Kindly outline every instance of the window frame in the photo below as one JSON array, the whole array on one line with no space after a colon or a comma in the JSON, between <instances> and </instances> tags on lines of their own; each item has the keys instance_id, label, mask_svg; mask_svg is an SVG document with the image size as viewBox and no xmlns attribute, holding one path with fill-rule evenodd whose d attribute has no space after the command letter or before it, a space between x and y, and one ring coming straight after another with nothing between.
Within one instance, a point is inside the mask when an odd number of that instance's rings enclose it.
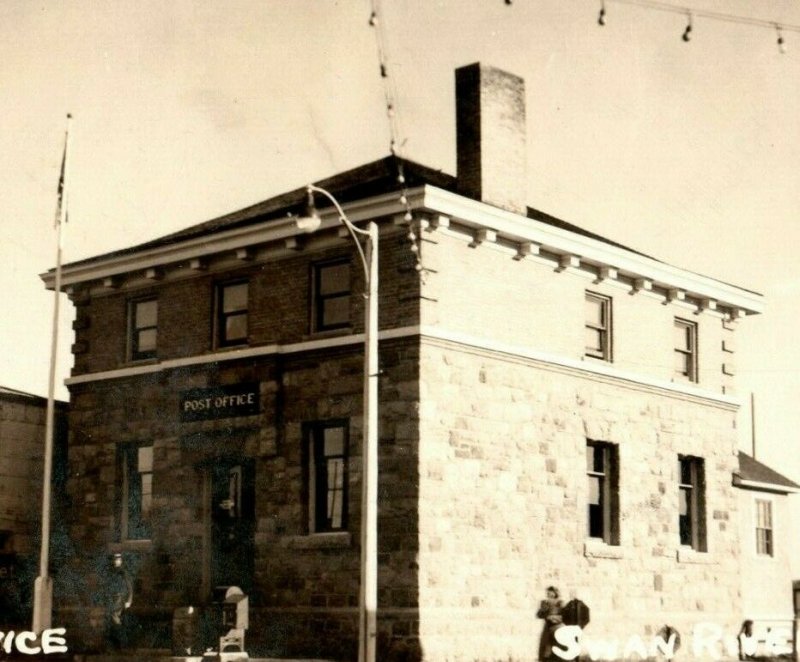
<instances>
[{"instance_id":1,"label":"window frame","mask_svg":"<svg viewBox=\"0 0 800 662\"><path fill-rule=\"evenodd\" d=\"M353 290L352 285L351 260L347 258L339 258L318 262L311 264L311 324L312 332L325 332L351 328L352 324L350 306L350 302ZM347 265L348 283L348 289L328 294L322 294L321 289L323 271L327 268ZM348 306L348 316L346 321L330 324L324 323L324 307L326 302L333 299L346 299Z\"/></svg>"},{"instance_id":2,"label":"window frame","mask_svg":"<svg viewBox=\"0 0 800 662\"><path fill-rule=\"evenodd\" d=\"M696 322L677 317L673 318L673 329L681 328L688 333L689 347L673 347L673 355L679 354L689 361L689 374L678 371L676 366L673 366L673 378L691 383L698 383L699 379L698 363L698 326Z\"/></svg>"},{"instance_id":3,"label":"window frame","mask_svg":"<svg viewBox=\"0 0 800 662\"><path fill-rule=\"evenodd\" d=\"M158 344L158 299L155 295L128 300L128 359L131 361L137 361L148 360L157 358ZM156 315L155 324L151 326L137 326L138 312L138 306L147 303L155 303L156 307ZM139 334L143 331L154 330L156 335L155 346L152 350L139 351Z\"/></svg>"},{"instance_id":4,"label":"window frame","mask_svg":"<svg viewBox=\"0 0 800 662\"><path fill-rule=\"evenodd\" d=\"M249 344L250 312L250 282L248 278L237 278L237 279L222 281L215 284L214 293L214 329L215 347L221 348L245 345ZM240 308L233 311L225 312L224 307L224 296L226 289L246 284L246 300L244 308ZM245 335L241 338L229 339L226 334L226 323L228 319L238 315L244 315L245 321Z\"/></svg>"},{"instance_id":5,"label":"window frame","mask_svg":"<svg viewBox=\"0 0 800 662\"><path fill-rule=\"evenodd\" d=\"M152 539L152 523L151 519L154 478L154 444L150 442L138 442L118 446L117 461L119 476L117 499L117 522L118 538L121 542L132 541L148 541ZM142 502L145 493L141 479L134 484L131 479L134 473L138 476L149 476L150 495L150 504L147 517L141 514L145 509ZM139 451L144 448L149 448L151 457L149 471L140 471L138 467L139 457ZM137 503L137 513L131 513L131 507L133 503Z\"/></svg>"},{"instance_id":6,"label":"window frame","mask_svg":"<svg viewBox=\"0 0 800 662\"><path fill-rule=\"evenodd\" d=\"M680 546L692 549L699 552L707 552L707 541L705 464L703 458L687 455L678 455L678 474L677 478L679 494L678 533ZM681 495L685 491L688 495L686 500L688 512L686 516L680 514ZM689 482L684 482L684 466L688 468L689 474ZM688 532L681 519L682 517L688 517Z\"/></svg>"},{"instance_id":7,"label":"window frame","mask_svg":"<svg viewBox=\"0 0 800 662\"><path fill-rule=\"evenodd\" d=\"M754 511L753 509L755 541L755 549L756 555L760 558L775 558L775 529L774 500L762 496L758 496L753 498ZM769 521L769 526L761 526L759 504L764 504L768 507L767 510ZM759 535L759 531L763 531L767 534L764 540L767 551L762 551L761 546L762 541Z\"/></svg>"},{"instance_id":8,"label":"window frame","mask_svg":"<svg viewBox=\"0 0 800 662\"><path fill-rule=\"evenodd\" d=\"M344 418L303 423L304 504L306 513L307 534L339 533L348 531L349 521L349 421ZM342 488L332 487L328 484L328 472L320 468L320 460L342 459ZM325 430L342 429L342 454L324 455ZM333 526L325 506L331 492L341 494L341 526Z\"/></svg>"},{"instance_id":9,"label":"window frame","mask_svg":"<svg viewBox=\"0 0 800 662\"><path fill-rule=\"evenodd\" d=\"M619 446L608 442L586 439L586 472L587 480L586 537L591 540L599 540L607 545L620 546L619 465ZM599 479L599 486L598 490L601 520L600 524L601 530L598 535L592 531L593 521L591 509L594 504L590 503L591 488L589 486L593 478ZM602 466L600 470L595 469L594 460L596 459L595 448L601 452ZM589 467L589 452L592 448L592 465Z\"/></svg>"},{"instance_id":10,"label":"window frame","mask_svg":"<svg viewBox=\"0 0 800 662\"><path fill-rule=\"evenodd\" d=\"M586 346L586 341L584 335L584 356L594 359L612 363L612 335L613 331L612 322L612 298L592 291L586 290L584 293L584 305L590 301L600 303L602 321L599 325L584 316L585 329L589 329L599 333L601 347L599 351L595 351Z\"/></svg>"}]
</instances>

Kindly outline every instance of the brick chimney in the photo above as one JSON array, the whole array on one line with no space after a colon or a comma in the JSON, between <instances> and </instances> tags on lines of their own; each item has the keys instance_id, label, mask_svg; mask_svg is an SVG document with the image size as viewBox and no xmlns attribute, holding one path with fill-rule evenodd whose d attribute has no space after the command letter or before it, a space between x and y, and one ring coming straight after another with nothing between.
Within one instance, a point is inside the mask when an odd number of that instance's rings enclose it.
<instances>
[{"instance_id":1,"label":"brick chimney","mask_svg":"<svg viewBox=\"0 0 800 662\"><path fill-rule=\"evenodd\" d=\"M495 68L476 63L456 69L457 182L460 193L513 212L526 214L526 134L524 82L522 78Z\"/></svg>"}]
</instances>

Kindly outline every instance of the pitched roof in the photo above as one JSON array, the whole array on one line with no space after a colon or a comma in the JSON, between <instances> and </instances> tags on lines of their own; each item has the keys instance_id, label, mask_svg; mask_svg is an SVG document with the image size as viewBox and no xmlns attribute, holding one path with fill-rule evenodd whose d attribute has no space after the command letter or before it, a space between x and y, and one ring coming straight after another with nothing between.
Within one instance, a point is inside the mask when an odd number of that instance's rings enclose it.
<instances>
[{"instance_id":1,"label":"pitched roof","mask_svg":"<svg viewBox=\"0 0 800 662\"><path fill-rule=\"evenodd\" d=\"M458 186L456 177L400 157L390 156L338 174L314 183L333 194L341 204L393 191L399 191L403 186L410 188L427 184L451 192L463 195ZM139 251L210 235L227 230L231 230L294 214L300 215L305 211L306 191L304 186L247 207L144 243L70 263L68 266L88 264L98 260L135 253ZM640 255L644 254L536 209L527 207L527 217ZM402 186L397 179L401 171L404 178ZM319 198L321 208L327 205L327 200Z\"/></svg>"},{"instance_id":2,"label":"pitched roof","mask_svg":"<svg viewBox=\"0 0 800 662\"><path fill-rule=\"evenodd\" d=\"M397 156L388 156L329 177L314 183L333 194L340 203L346 203L407 188L429 185L464 196L456 177ZM304 215L307 199L306 188L302 187L273 197L261 202L144 243L69 263L67 267L86 265L103 260L133 254L137 252L212 235L219 232L237 229L272 220L283 219L288 215ZM663 263L658 259L534 208L527 207L526 216L531 219ZM753 294L759 293L717 279L711 279ZM328 201L319 197L321 209L328 205ZM401 173L404 179L403 185L397 179Z\"/></svg>"},{"instance_id":3,"label":"pitched roof","mask_svg":"<svg viewBox=\"0 0 800 662\"><path fill-rule=\"evenodd\" d=\"M800 490L800 486L791 480L745 453L740 451L738 455L739 463L739 471L734 474L734 484L743 487L752 487L757 488L762 485L766 489L787 493Z\"/></svg>"},{"instance_id":4,"label":"pitched roof","mask_svg":"<svg viewBox=\"0 0 800 662\"><path fill-rule=\"evenodd\" d=\"M25 401L42 405L46 404L47 399L41 396L34 394L7 387L0 386L0 399L20 402ZM57 400L55 401L56 407L64 407L68 404L63 401Z\"/></svg>"}]
</instances>

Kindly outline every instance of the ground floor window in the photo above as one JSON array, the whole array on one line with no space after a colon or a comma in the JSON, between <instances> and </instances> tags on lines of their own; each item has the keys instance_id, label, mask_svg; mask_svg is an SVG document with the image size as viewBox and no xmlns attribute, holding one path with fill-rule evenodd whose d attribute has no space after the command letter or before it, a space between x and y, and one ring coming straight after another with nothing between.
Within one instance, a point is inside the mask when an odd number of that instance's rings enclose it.
<instances>
[{"instance_id":1,"label":"ground floor window","mask_svg":"<svg viewBox=\"0 0 800 662\"><path fill-rule=\"evenodd\" d=\"M150 518L152 506L153 486L153 444L122 445L119 455L121 480L119 484L119 524L120 540L149 539L151 534Z\"/></svg>"},{"instance_id":2,"label":"ground floor window","mask_svg":"<svg viewBox=\"0 0 800 662\"><path fill-rule=\"evenodd\" d=\"M346 420L308 423L305 427L305 459L309 532L313 533L339 531L347 529L347 479L348 457L348 433Z\"/></svg>"}]
</instances>

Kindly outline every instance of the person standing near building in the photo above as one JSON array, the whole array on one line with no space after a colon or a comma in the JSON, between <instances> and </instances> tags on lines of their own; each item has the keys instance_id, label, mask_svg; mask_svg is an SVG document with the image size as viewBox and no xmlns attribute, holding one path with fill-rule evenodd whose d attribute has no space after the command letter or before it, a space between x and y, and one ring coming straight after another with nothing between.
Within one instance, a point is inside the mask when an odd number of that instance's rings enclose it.
<instances>
[{"instance_id":1,"label":"person standing near building","mask_svg":"<svg viewBox=\"0 0 800 662\"><path fill-rule=\"evenodd\" d=\"M544 625L541 636L539 646L539 661L556 659L553 653L553 646L555 642L555 630L563 625L562 616L562 611L563 607L562 602L559 598L559 590L554 586L549 586L546 590L546 599L543 599L537 612L537 617L544 619Z\"/></svg>"},{"instance_id":2,"label":"person standing near building","mask_svg":"<svg viewBox=\"0 0 800 662\"><path fill-rule=\"evenodd\" d=\"M125 566L123 556L118 553L113 556L112 566L109 574L106 595L106 641L109 648L117 650L126 646L125 611L131 607L133 598L133 587L129 572Z\"/></svg>"}]
</instances>

